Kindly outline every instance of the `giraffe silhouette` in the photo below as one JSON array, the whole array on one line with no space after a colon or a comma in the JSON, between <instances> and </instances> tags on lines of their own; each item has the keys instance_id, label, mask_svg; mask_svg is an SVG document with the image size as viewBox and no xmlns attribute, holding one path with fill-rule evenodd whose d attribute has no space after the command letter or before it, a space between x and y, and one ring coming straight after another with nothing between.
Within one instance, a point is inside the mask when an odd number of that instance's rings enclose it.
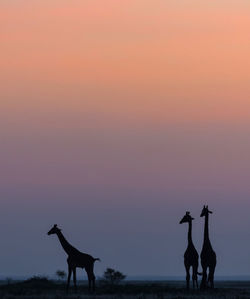
<instances>
[{"instance_id":1,"label":"giraffe silhouette","mask_svg":"<svg viewBox=\"0 0 250 299\"><path fill-rule=\"evenodd\" d=\"M94 292L95 288L95 276L93 271L94 267L94 262L98 260L100 261L100 259L98 258L94 258L90 255L83 253L79 251L75 248L66 240L61 231L62 230L58 228L56 224L52 227L52 228L47 234L49 235L56 234L64 250L67 254L68 256L67 260L68 266L68 268L67 292L68 292L72 271L73 275L74 287L76 291L76 268L85 268L88 277L89 291L91 291L91 285Z\"/></svg>"},{"instance_id":2,"label":"giraffe silhouette","mask_svg":"<svg viewBox=\"0 0 250 299\"><path fill-rule=\"evenodd\" d=\"M186 212L186 213L182 219L181 218L180 224L184 223L188 223L188 245L186 250L184 254L184 263L186 271L186 288L189 289L190 275L190 269L192 266L192 276L193 288L197 287L198 289L198 276L197 278L198 272L198 264L199 256L197 251L196 250L192 240L192 221L195 219L191 217L190 212Z\"/></svg>"},{"instance_id":3,"label":"giraffe silhouette","mask_svg":"<svg viewBox=\"0 0 250 299\"><path fill-rule=\"evenodd\" d=\"M204 234L204 238L203 245L200 257L201 257L201 263L203 271L202 275L202 279L201 283L200 288L203 289L207 288L209 282L211 288L214 288L214 275L216 264L216 254L213 249L209 238L209 230L208 226L209 218L209 214L212 214L212 210L211 212L208 208L209 207L204 205L200 217L205 217ZM208 278L207 275L207 269L209 269Z\"/></svg>"}]
</instances>

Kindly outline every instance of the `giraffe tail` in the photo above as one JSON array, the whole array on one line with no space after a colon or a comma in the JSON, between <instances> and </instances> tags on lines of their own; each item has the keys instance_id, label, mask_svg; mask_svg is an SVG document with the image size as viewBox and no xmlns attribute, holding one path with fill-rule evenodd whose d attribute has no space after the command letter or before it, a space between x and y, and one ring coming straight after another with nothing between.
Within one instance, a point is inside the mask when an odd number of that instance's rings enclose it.
<instances>
[{"instance_id":1,"label":"giraffe tail","mask_svg":"<svg viewBox=\"0 0 250 299\"><path fill-rule=\"evenodd\" d=\"M102 261L98 258L94 258L94 262L97 261Z\"/></svg>"}]
</instances>

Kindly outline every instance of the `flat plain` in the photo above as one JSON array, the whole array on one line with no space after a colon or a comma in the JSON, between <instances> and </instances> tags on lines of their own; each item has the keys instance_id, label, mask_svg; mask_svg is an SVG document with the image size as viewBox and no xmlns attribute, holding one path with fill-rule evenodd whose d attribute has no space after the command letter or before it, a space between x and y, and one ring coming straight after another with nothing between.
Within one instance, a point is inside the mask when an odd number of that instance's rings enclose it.
<instances>
[{"instance_id":1,"label":"flat plain","mask_svg":"<svg viewBox=\"0 0 250 299\"><path fill-rule=\"evenodd\" d=\"M85 299L89 298L104 299L128 298L133 299L137 298L140 299L171 299L169 298L178 299L213 299L243 299L250 298L250 282L244 281L220 281L216 283L216 288L213 290L199 291L201 290L185 290L185 281L128 281L116 286L103 285L101 282L97 281L97 286L95 294L88 294L87 283L80 283L76 293L72 287L67 295L65 291L65 283L46 279L47 278L32 278L25 281L15 282L17 281L2 281L0 288L0 299Z\"/></svg>"}]
</instances>

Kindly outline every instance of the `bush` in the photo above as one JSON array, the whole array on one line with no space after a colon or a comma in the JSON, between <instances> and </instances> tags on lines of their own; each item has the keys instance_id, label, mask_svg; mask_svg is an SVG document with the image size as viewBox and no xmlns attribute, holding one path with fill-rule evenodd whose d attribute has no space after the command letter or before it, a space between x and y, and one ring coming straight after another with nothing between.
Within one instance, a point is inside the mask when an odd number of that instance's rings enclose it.
<instances>
[{"instance_id":1,"label":"bush","mask_svg":"<svg viewBox=\"0 0 250 299\"><path fill-rule=\"evenodd\" d=\"M103 277L102 281L105 282L105 283L114 286L112 285L117 285L123 280L126 278L126 275L122 274L122 273L111 268L107 268L103 275Z\"/></svg>"},{"instance_id":2,"label":"bush","mask_svg":"<svg viewBox=\"0 0 250 299\"><path fill-rule=\"evenodd\" d=\"M66 276L66 275L65 271L61 270L57 270L56 272L56 276L61 280L63 280Z\"/></svg>"},{"instance_id":3,"label":"bush","mask_svg":"<svg viewBox=\"0 0 250 299\"><path fill-rule=\"evenodd\" d=\"M38 283L36 282L41 283L49 283L49 279L47 277L43 276L34 276L30 278L25 281L27 283Z\"/></svg>"}]
</instances>

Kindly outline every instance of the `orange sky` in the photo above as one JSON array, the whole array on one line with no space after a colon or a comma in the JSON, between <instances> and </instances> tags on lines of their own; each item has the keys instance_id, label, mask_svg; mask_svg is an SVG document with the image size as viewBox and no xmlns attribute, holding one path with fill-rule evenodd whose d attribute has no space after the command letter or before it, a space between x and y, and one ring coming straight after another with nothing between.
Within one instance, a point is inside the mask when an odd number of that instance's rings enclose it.
<instances>
[{"instance_id":1,"label":"orange sky","mask_svg":"<svg viewBox=\"0 0 250 299\"><path fill-rule=\"evenodd\" d=\"M245 1L220 1L209 3L202 1L183 1L181 6L174 1L132 1L120 2L108 0L104 6L98 1L54 1L42 1L12 1L1 4L0 20L1 24L1 79L2 93L17 105L21 100L22 105L30 106L32 101L46 109L47 105L56 110L59 104L76 111L94 105L108 112L119 114L123 118L132 117L135 122L167 122L223 121L248 121L249 117L250 41L250 32L249 3ZM2 103L4 109L10 110L7 103ZM37 95L34 100L32 93Z\"/></svg>"}]
</instances>

